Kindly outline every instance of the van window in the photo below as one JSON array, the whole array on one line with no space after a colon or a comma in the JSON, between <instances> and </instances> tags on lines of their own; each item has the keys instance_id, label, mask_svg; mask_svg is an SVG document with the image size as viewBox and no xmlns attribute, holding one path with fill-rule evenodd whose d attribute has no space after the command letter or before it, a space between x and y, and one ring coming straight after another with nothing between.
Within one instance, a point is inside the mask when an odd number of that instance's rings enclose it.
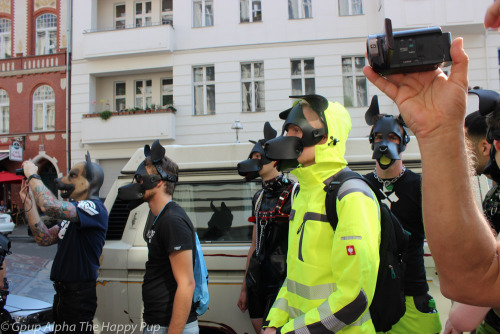
<instances>
[{"instance_id":1,"label":"van window","mask_svg":"<svg viewBox=\"0 0 500 334\"><path fill-rule=\"evenodd\" d=\"M254 195L261 187L261 181L250 182L238 181L222 181L183 183L178 183L174 191L173 200L179 204L186 212L191 220L198 234L201 243L222 242L242 242L249 243L252 239L252 233L254 224L248 221L252 211L252 199ZM151 212L146 223L144 234L150 227L154 219Z\"/></svg>"}]
</instances>

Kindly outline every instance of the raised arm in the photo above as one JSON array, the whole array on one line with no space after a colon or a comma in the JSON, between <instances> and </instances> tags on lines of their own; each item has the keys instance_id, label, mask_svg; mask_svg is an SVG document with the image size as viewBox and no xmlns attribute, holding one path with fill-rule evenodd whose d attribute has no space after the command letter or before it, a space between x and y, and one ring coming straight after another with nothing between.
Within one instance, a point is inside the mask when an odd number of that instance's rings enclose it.
<instances>
[{"instance_id":1,"label":"raised arm","mask_svg":"<svg viewBox=\"0 0 500 334\"><path fill-rule=\"evenodd\" d=\"M446 297L463 303L484 306L500 306L500 266L498 254L498 246L492 234L489 225L475 202L470 179L470 173L463 126L465 113L468 84L468 57L463 48L463 40L459 38L454 40L450 50L453 62L449 78L440 69L423 73L401 74L385 77L378 75L369 67L363 68L366 77L396 103L406 123L412 130L418 140L422 162L423 217L428 242L440 277L441 291Z\"/></svg>"},{"instance_id":2,"label":"raised arm","mask_svg":"<svg viewBox=\"0 0 500 334\"><path fill-rule=\"evenodd\" d=\"M21 190L19 194L21 199L25 206L25 210L29 225L35 239L38 245L43 246L48 246L53 244L57 242L58 236L59 226L57 225L53 226L52 228L48 229L45 224L41 221L36 204L32 199L31 192L27 185L26 180L23 180Z\"/></svg>"},{"instance_id":3,"label":"raised arm","mask_svg":"<svg viewBox=\"0 0 500 334\"><path fill-rule=\"evenodd\" d=\"M29 181L28 185L34 196L36 203L42 212L53 218L75 222L79 222L79 217L77 213L76 208L72 203L65 201L58 200L40 179L34 178L29 179L32 174L37 174L38 168L30 161L24 161L23 166L24 172Z\"/></svg>"}]
</instances>

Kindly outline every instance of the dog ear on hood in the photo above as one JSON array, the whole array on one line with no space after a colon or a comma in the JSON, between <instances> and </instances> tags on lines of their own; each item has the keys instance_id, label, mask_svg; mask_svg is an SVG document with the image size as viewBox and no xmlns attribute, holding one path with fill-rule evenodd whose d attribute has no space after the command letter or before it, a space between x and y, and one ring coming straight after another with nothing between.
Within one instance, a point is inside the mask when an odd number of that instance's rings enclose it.
<instances>
[{"instance_id":1,"label":"dog ear on hood","mask_svg":"<svg viewBox=\"0 0 500 334\"><path fill-rule=\"evenodd\" d=\"M97 164L92 162L88 150L85 158L86 162L85 166L86 174L86 178L89 184L88 199L99 199L99 192L104 180L104 174L102 168Z\"/></svg>"},{"instance_id":2,"label":"dog ear on hood","mask_svg":"<svg viewBox=\"0 0 500 334\"><path fill-rule=\"evenodd\" d=\"M266 121L264 127L264 135L265 141L267 141L276 138L277 134L277 132L271 125L268 121Z\"/></svg>"},{"instance_id":3,"label":"dog ear on hood","mask_svg":"<svg viewBox=\"0 0 500 334\"><path fill-rule=\"evenodd\" d=\"M365 115L365 121L367 125L372 126L374 123L374 117L375 117L380 114L380 111L378 101L378 96L374 95L372 98L370 106L366 112Z\"/></svg>"}]
</instances>

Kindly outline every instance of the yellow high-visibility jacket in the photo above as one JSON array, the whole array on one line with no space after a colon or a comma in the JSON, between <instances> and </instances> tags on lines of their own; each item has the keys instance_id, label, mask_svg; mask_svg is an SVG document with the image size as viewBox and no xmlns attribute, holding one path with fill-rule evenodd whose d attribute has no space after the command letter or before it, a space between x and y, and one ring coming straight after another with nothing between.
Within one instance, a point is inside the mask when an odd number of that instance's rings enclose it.
<instances>
[{"instance_id":1,"label":"yellow high-visibility jacket","mask_svg":"<svg viewBox=\"0 0 500 334\"><path fill-rule=\"evenodd\" d=\"M326 192L323 188L329 184L334 174L345 168L347 164L344 157L346 140L351 127L350 117L345 108L339 104L330 102L325 114L328 128L328 143L315 146L315 162L312 166L296 168L292 173L297 176L301 189L294 201L290 217L289 240L287 259L287 277L267 318L265 327L275 327L278 333L375 333L368 309L374 294L379 263L380 228L378 203L374 194L362 180L348 180L340 188L337 199L337 213L339 221L335 232L326 217L325 202ZM335 145L333 139L339 140Z\"/></svg>"}]
</instances>

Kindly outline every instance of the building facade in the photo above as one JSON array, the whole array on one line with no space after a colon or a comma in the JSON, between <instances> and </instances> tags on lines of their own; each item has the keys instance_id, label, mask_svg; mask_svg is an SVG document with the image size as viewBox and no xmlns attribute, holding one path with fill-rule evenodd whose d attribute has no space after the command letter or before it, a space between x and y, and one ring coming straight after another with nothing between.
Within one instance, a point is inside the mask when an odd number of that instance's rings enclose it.
<instances>
[{"instance_id":1,"label":"building facade","mask_svg":"<svg viewBox=\"0 0 500 334\"><path fill-rule=\"evenodd\" d=\"M332 1L310 0L267 1L263 0L121 0L74 1L73 36L71 146L73 162L82 160L87 149L103 167L107 177L101 195L105 196L110 184L136 149L159 138L162 144L202 144L234 142L239 134L239 141L262 138L263 123L267 121L280 130L279 112L290 107L293 101L287 96L314 93L320 94L347 107L354 122L350 137L368 137L369 129L364 120L364 114L373 95L381 93L361 74L365 59L367 35L383 33L384 18L391 18L394 31L439 26L454 37L463 36L470 59L470 85L499 90L499 53L500 39L497 32L485 31L482 24L485 11L491 0L369 0L344 0ZM383 112L398 113L393 103L384 96L379 97ZM232 126L237 119L244 126L236 135Z\"/></svg>"},{"instance_id":2,"label":"building facade","mask_svg":"<svg viewBox=\"0 0 500 334\"><path fill-rule=\"evenodd\" d=\"M47 186L57 194L53 180L66 172L69 159L67 115L68 83L67 49L68 39L68 0L0 0L0 169L14 173L16 168L21 168L21 161L15 161L13 155L9 155L9 148L13 145L20 147L23 154L22 160L33 160L39 167L39 173ZM2 183L3 191L0 197L10 204L19 206L19 185L6 186Z\"/></svg>"}]
</instances>

